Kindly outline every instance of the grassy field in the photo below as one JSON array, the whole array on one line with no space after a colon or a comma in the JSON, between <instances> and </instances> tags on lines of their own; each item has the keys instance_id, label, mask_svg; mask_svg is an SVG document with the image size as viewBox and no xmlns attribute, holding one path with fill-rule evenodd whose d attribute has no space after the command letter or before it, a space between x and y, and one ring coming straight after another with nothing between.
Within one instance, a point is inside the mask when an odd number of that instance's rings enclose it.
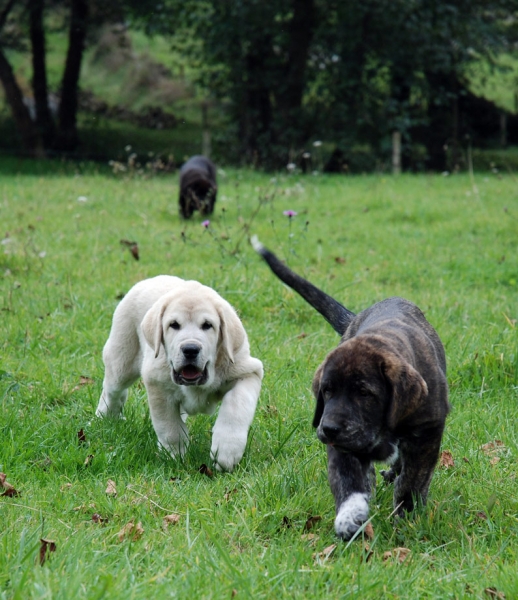
<instances>
[{"instance_id":1,"label":"grassy field","mask_svg":"<svg viewBox=\"0 0 518 600\"><path fill-rule=\"evenodd\" d=\"M14 489L0 498L0 599L297 598L518 598L518 496L517 491L518 423L518 181L512 175L359 177L265 175L249 171L220 172L220 195L210 226L205 230L199 217L183 223L177 213L177 176L119 178L90 166L2 161L0 168L0 470ZM418 303L441 336L447 351L452 409L442 444L453 460L436 470L427 507L398 524L392 520L392 490L379 478L371 509L374 539L338 544L333 532L334 504L327 482L325 450L311 426L314 403L310 389L313 371L339 339L323 319L274 278L247 242L252 232L297 270L355 311L394 294ZM93 418L103 379L101 353L118 299L137 281L162 272L198 280L215 288L238 309L249 336L253 355L264 362L265 379L245 458L233 473L208 476L198 470L209 458L212 417L190 418L191 445L183 462L158 451L141 383L132 387L124 421L114 423ZM121 240L137 241L140 259L136 261ZM42 556L42 538L54 542ZM298 212L291 220L283 215L284 209Z\"/></svg>"}]
</instances>

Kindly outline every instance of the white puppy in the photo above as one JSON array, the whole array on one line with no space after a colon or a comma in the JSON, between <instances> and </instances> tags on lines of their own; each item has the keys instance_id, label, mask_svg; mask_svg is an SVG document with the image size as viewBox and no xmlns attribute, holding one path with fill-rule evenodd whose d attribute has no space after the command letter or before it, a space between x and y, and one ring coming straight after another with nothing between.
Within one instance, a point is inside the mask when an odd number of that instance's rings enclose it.
<instances>
[{"instance_id":1,"label":"white puppy","mask_svg":"<svg viewBox=\"0 0 518 600\"><path fill-rule=\"evenodd\" d=\"M188 416L200 413L212 414L221 401L219 411L213 430L211 456L219 469L232 470L242 457L246 447L248 432L254 415L263 377L263 368L260 360L251 357L247 335L234 309L212 289L194 281L186 281L176 277L163 275L138 282L126 295L115 310L110 334L103 351L105 370L103 389L96 412L98 416L120 417L128 394L128 387L142 375L147 392L151 418L159 443L174 456L184 454L188 444L188 431L184 422Z\"/></svg>"}]
</instances>

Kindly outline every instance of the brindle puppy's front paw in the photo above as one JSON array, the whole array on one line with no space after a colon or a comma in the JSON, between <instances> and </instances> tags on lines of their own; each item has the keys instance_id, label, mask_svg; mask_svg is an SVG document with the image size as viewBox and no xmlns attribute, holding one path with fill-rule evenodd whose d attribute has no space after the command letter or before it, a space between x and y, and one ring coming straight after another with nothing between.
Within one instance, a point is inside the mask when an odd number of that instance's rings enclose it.
<instances>
[{"instance_id":1,"label":"brindle puppy's front paw","mask_svg":"<svg viewBox=\"0 0 518 600\"><path fill-rule=\"evenodd\" d=\"M356 492L352 494L340 505L335 520L335 531L338 537L347 541L353 537L358 530L368 518L369 508L366 494Z\"/></svg>"}]
</instances>

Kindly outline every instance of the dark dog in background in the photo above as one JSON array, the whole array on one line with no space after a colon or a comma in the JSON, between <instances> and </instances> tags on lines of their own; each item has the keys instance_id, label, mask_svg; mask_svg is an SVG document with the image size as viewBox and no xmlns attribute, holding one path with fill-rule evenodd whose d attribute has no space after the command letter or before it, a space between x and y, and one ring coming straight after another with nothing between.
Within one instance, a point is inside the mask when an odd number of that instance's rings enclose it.
<instances>
[{"instance_id":1,"label":"dark dog in background","mask_svg":"<svg viewBox=\"0 0 518 600\"><path fill-rule=\"evenodd\" d=\"M342 337L340 344L330 352L317 370L313 382L313 391L316 398L316 410L313 422L318 438L327 446L329 483L335 499L336 508L335 531L342 539L350 539L368 518L368 503L375 480L373 461L386 461L392 468L381 473L387 482L394 482L394 512L401 516L407 511L412 511L416 502L425 504L434 469L439 456L440 444L449 407L445 353L439 337L417 306L401 298L389 298L373 305L357 315L292 271L254 237L251 243L279 278L298 293L325 318Z\"/></svg>"},{"instance_id":2,"label":"dark dog in background","mask_svg":"<svg viewBox=\"0 0 518 600\"><path fill-rule=\"evenodd\" d=\"M190 158L180 169L180 184L179 205L181 214L185 218L190 218L195 210L199 211L201 215L210 215L213 211L217 193L216 173L216 169L214 165L209 159L204 156L198 155Z\"/></svg>"}]
</instances>

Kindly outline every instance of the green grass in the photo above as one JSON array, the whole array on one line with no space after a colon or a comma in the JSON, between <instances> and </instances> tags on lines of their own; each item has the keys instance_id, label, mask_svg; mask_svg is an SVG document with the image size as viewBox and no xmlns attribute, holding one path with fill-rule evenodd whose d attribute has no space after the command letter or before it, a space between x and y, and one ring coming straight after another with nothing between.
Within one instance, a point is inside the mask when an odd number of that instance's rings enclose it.
<instances>
[{"instance_id":1,"label":"green grass","mask_svg":"<svg viewBox=\"0 0 518 600\"><path fill-rule=\"evenodd\" d=\"M229 170L220 176L220 196L208 231L198 218L183 223L177 212L177 175L118 179L94 166L16 161L0 162L0 359L0 470L21 495L0 498L0 599L110 599L187 598L486 598L485 588L493 588L511 598L518 598L518 505L516 473L518 450L518 345L516 329L518 288L518 183L512 175L458 176L273 177L254 172ZM247 243L248 228L299 271L356 312L387 296L401 295L420 305L443 339L447 351L452 407L442 445L456 460L453 468L437 468L427 507L403 522L392 521L392 490L380 481L371 505L374 536L368 553L361 542L339 543L327 560L317 555L336 541L333 531L334 504L326 479L325 451L311 427L313 403L310 387L314 370L338 340L331 328L301 299L278 282ZM161 273L174 274L213 286L238 309L248 333L253 354L264 361L265 378L245 457L235 472L208 477L197 470L209 460L211 417L190 418L192 444L183 462L158 452L141 383L132 388L124 422L112 423L93 418L103 378L101 352L119 296L138 280ZM55 540L56 549L42 567L39 563L40 538ZM127 523L142 524L144 531L139 539L118 538ZM412 552L403 564L382 557L399 546ZM141 255L137 263L119 240L137 240ZM503 443L492 457L480 446L498 439ZM304 526L311 516L321 517L309 532L318 536L308 540ZM163 527L164 515L179 513L179 524ZM110 478L117 485L117 497L104 493ZM290 221L281 213L287 208L299 213ZM77 439L82 428L87 442Z\"/></svg>"}]
</instances>

